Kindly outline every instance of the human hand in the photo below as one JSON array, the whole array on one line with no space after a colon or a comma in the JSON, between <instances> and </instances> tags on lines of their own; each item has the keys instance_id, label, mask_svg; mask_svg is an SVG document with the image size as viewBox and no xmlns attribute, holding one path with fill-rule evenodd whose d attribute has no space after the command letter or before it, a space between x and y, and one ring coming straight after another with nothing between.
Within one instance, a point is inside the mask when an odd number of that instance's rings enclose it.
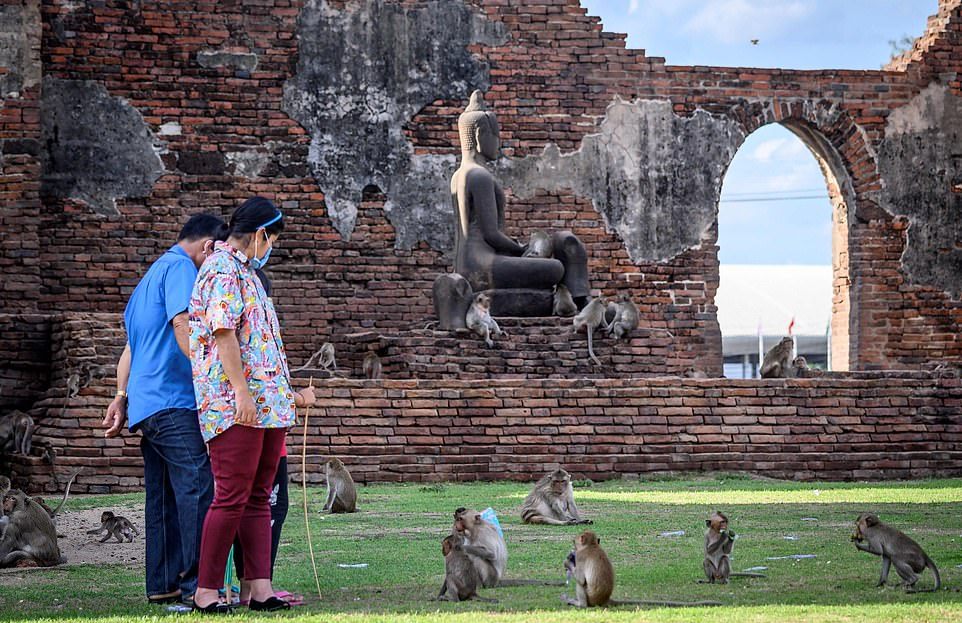
<instances>
[{"instance_id":1,"label":"human hand","mask_svg":"<svg viewBox=\"0 0 962 623\"><path fill-rule=\"evenodd\" d=\"M255 424L257 419L257 408L248 390L237 394L236 400L237 400L235 416L235 423L247 426L251 426Z\"/></svg>"},{"instance_id":2,"label":"human hand","mask_svg":"<svg viewBox=\"0 0 962 623\"><path fill-rule=\"evenodd\" d=\"M113 438L118 436L126 420L126 410L127 402L126 397L117 395L107 408L106 414L101 425L108 428L104 433L104 438Z\"/></svg>"},{"instance_id":3,"label":"human hand","mask_svg":"<svg viewBox=\"0 0 962 623\"><path fill-rule=\"evenodd\" d=\"M314 392L313 387L308 387L304 389L299 391L298 394L301 397L302 403L300 406L305 407L313 407L316 403L316 396Z\"/></svg>"}]
</instances>

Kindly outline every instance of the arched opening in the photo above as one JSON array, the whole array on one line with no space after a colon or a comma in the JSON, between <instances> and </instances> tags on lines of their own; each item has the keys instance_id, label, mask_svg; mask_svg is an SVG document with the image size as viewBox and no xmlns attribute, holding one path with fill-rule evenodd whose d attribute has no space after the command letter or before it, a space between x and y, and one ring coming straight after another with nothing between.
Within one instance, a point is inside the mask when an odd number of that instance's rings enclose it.
<instances>
[{"instance_id":1,"label":"arched opening","mask_svg":"<svg viewBox=\"0 0 962 623\"><path fill-rule=\"evenodd\" d=\"M851 308L848 245L848 207L854 194L836 149L818 132L801 121L789 120L764 126L752 133L738 150L725 175L719 208L718 227L720 282L716 302L721 332L725 375L731 378L756 378L762 354L788 334L795 338L796 354L804 356L811 367L837 371L849 370Z\"/></svg>"}]
</instances>

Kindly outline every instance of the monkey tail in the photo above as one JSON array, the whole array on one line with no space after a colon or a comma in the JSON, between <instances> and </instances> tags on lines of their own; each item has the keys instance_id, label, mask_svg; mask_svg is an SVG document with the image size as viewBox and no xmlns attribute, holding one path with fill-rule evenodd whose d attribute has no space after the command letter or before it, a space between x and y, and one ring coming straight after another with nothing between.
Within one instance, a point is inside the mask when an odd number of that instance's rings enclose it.
<instances>
[{"instance_id":1,"label":"monkey tail","mask_svg":"<svg viewBox=\"0 0 962 623\"><path fill-rule=\"evenodd\" d=\"M608 605L619 606L631 605L642 606L675 607L701 607L722 606L722 602L712 601L701 601L687 602L665 601L633 600L612 600L608 601Z\"/></svg>"},{"instance_id":2,"label":"monkey tail","mask_svg":"<svg viewBox=\"0 0 962 623\"><path fill-rule=\"evenodd\" d=\"M51 519L55 519L64 505L69 495L70 489L75 479L79 474L83 468L77 468L73 473L68 481L63 497L56 509L52 511L51 515Z\"/></svg>"},{"instance_id":3,"label":"monkey tail","mask_svg":"<svg viewBox=\"0 0 962 623\"><path fill-rule=\"evenodd\" d=\"M927 556L926 557L925 563L928 568L932 570L935 578L935 585L931 592L936 592L940 590L941 586L941 580L939 571L936 565L932 559Z\"/></svg>"},{"instance_id":4,"label":"monkey tail","mask_svg":"<svg viewBox=\"0 0 962 623\"><path fill-rule=\"evenodd\" d=\"M566 586L565 582L558 580L543 580L521 579L506 579L502 578L496 585L498 587L512 587L535 586Z\"/></svg>"}]
</instances>

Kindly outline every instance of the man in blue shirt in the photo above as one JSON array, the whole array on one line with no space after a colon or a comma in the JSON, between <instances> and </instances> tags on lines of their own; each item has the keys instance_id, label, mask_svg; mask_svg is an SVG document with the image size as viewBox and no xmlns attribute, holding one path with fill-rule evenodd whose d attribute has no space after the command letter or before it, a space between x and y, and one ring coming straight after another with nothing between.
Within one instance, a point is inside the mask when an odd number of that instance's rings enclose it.
<instances>
[{"instance_id":1,"label":"man in blue shirt","mask_svg":"<svg viewBox=\"0 0 962 623\"><path fill-rule=\"evenodd\" d=\"M127 419L132 432L140 431L145 477L146 592L150 602L189 601L196 588L201 529L213 495L213 481L206 447L199 428L189 355L188 306L199 267L212 249L212 241L226 239L227 227L220 218L210 215L194 215L184 226L175 245L154 262L136 287L127 305L124 316L127 344L117 367L117 395L109 407L103 423L108 438L118 435Z\"/></svg>"}]
</instances>

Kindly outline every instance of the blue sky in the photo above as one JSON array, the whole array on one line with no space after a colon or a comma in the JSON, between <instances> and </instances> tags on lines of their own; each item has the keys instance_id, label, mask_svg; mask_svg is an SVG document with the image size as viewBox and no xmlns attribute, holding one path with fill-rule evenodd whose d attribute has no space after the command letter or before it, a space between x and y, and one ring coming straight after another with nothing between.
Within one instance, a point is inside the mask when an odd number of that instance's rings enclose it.
<instances>
[{"instance_id":1,"label":"blue sky","mask_svg":"<svg viewBox=\"0 0 962 623\"><path fill-rule=\"evenodd\" d=\"M937 0L581 0L590 13L601 17L606 29L627 33L629 47L645 49L649 56L664 57L669 65L694 65L776 67L799 69L879 69L892 55L889 41L922 34L928 16L937 11ZM725 178L719 219L721 263L746 264L831 264L831 212L822 176L812 155L794 135L775 124L760 129L749 137L734 159Z\"/></svg>"}]
</instances>

